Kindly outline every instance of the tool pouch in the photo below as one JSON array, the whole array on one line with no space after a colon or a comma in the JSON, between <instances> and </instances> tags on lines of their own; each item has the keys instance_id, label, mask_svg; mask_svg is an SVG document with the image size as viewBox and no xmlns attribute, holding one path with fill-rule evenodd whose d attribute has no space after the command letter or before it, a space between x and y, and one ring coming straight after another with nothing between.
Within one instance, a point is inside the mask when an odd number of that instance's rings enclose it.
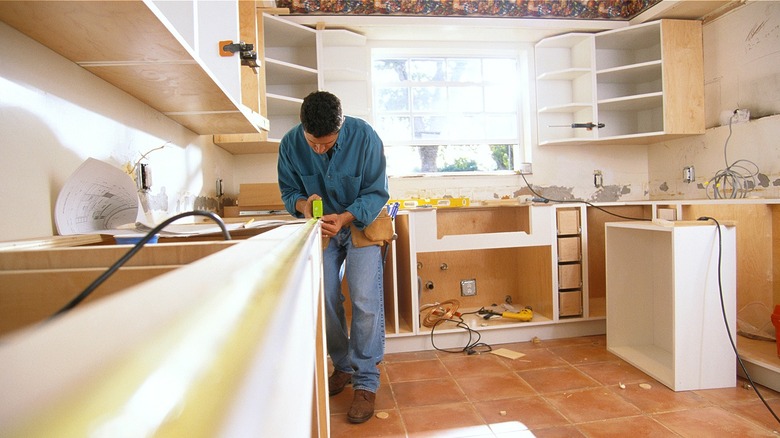
<instances>
[{"instance_id":1,"label":"tool pouch","mask_svg":"<svg viewBox=\"0 0 780 438\"><path fill-rule=\"evenodd\" d=\"M380 213L374 221L362 230L359 230L354 224L350 224L353 247L363 247L373 245L383 246L387 242L391 241L395 236L393 225L393 219L388 214L386 208L383 208Z\"/></svg>"}]
</instances>

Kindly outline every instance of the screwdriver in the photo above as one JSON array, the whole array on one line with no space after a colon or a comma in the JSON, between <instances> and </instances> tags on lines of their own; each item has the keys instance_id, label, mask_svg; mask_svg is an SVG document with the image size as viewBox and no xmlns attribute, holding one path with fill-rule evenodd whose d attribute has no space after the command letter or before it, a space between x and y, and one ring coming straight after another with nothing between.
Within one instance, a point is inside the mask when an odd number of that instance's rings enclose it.
<instances>
[{"instance_id":1,"label":"screwdriver","mask_svg":"<svg viewBox=\"0 0 780 438\"><path fill-rule=\"evenodd\" d=\"M548 127L557 127L580 128L584 128L588 130L592 130L594 128L601 128L605 127L605 123L601 123L595 124L591 122L587 123L575 123L568 125L548 125Z\"/></svg>"}]
</instances>

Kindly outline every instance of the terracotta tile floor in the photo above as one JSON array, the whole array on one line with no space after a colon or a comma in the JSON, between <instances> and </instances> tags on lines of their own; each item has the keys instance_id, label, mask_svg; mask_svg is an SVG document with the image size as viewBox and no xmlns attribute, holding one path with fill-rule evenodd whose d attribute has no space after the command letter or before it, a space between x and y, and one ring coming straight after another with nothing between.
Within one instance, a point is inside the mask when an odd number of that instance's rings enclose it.
<instances>
[{"instance_id":1,"label":"terracotta tile floor","mask_svg":"<svg viewBox=\"0 0 780 438\"><path fill-rule=\"evenodd\" d=\"M330 399L331 437L632 437L779 437L780 426L752 389L745 388L746 380L739 379L736 388L675 392L607 351L605 335L545 341L535 344L528 342L492 346L525 353L524 357L512 360L492 354L467 355L433 351L387 354L381 366L381 384L376 401L376 411L389 414L387 419L373 418L360 426L351 424L345 419L354 393L350 387ZM762 395L780 417L780 394L759 386ZM639 387L643 383L650 384L650 390Z\"/></svg>"}]
</instances>

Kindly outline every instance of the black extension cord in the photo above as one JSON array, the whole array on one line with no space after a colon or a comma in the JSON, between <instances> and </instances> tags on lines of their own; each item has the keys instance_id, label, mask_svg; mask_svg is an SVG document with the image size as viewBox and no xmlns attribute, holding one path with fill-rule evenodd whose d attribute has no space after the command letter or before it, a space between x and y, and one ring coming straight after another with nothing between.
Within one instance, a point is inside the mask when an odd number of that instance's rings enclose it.
<instances>
[{"instance_id":1,"label":"black extension cord","mask_svg":"<svg viewBox=\"0 0 780 438\"><path fill-rule=\"evenodd\" d=\"M723 292L721 272L722 256L722 244L721 225L714 217L703 216L696 219L700 221L706 221L710 220L715 222L718 235L718 283L722 314L729 341L731 345L740 366L755 392L766 407L778 423L780 423L780 419L769 405L761 394L748 372L739 354L733 339L727 318L724 301Z\"/></svg>"},{"instance_id":2,"label":"black extension cord","mask_svg":"<svg viewBox=\"0 0 780 438\"><path fill-rule=\"evenodd\" d=\"M535 202L541 202L548 203L546 202L561 203L582 203L599 210L610 215L624 219L640 221L649 221L652 219L627 217L616 213L611 212L601 207L595 205L590 202L579 199L563 200L552 199L544 196L535 191L526 179L524 174L520 173L520 175L524 181L529 190L536 196L533 200Z\"/></svg>"},{"instance_id":3,"label":"black extension cord","mask_svg":"<svg viewBox=\"0 0 780 438\"><path fill-rule=\"evenodd\" d=\"M96 289L112 275L131 258L150 240L167 226L179 219L189 216L193 216L198 215L207 217L215 221L221 229L223 234L224 240L231 240L230 234L221 218L215 214L207 211L194 210L173 216L164 221L151 230L122 257L110 267L100 276L75 297L64 306L47 319L51 320L69 311L75 307L85 299Z\"/></svg>"}]
</instances>

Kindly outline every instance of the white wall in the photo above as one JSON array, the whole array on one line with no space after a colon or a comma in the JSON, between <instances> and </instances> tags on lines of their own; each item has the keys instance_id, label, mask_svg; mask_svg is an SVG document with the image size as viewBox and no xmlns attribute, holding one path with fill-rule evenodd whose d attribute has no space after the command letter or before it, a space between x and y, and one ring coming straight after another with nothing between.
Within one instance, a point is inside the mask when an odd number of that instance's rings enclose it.
<instances>
[{"instance_id":1,"label":"white wall","mask_svg":"<svg viewBox=\"0 0 780 438\"><path fill-rule=\"evenodd\" d=\"M233 156L212 144L210 136L198 136L158 112L6 25L0 21L0 148L2 155L0 162L0 198L3 202L4 214L0 215L0 241L55 235L53 208L61 187L74 170L89 156L120 167L127 163L133 164L146 152L171 140L170 146L149 155L147 162L152 166L153 184L149 197L157 217L165 217L195 208L216 208L215 187L216 178L223 178L227 196L234 196L237 191L232 179Z\"/></svg>"},{"instance_id":2,"label":"white wall","mask_svg":"<svg viewBox=\"0 0 780 438\"><path fill-rule=\"evenodd\" d=\"M756 188L749 196L764 198L780 198L780 104L780 1L753 1L711 22L704 25L705 111L708 129L704 135L656 144L649 148L648 158L650 198L655 199L704 199L708 197L706 183L720 171L726 168L725 150L730 165L739 160L749 160L758 165L760 172ZM748 108L752 119L749 123L733 125L727 149L725 145L729 134L728 124L721 126L721 114L738 108ZM682 182L682 168L693 164L697 180L690 184Z\"/></svg>"}]
</instances>

